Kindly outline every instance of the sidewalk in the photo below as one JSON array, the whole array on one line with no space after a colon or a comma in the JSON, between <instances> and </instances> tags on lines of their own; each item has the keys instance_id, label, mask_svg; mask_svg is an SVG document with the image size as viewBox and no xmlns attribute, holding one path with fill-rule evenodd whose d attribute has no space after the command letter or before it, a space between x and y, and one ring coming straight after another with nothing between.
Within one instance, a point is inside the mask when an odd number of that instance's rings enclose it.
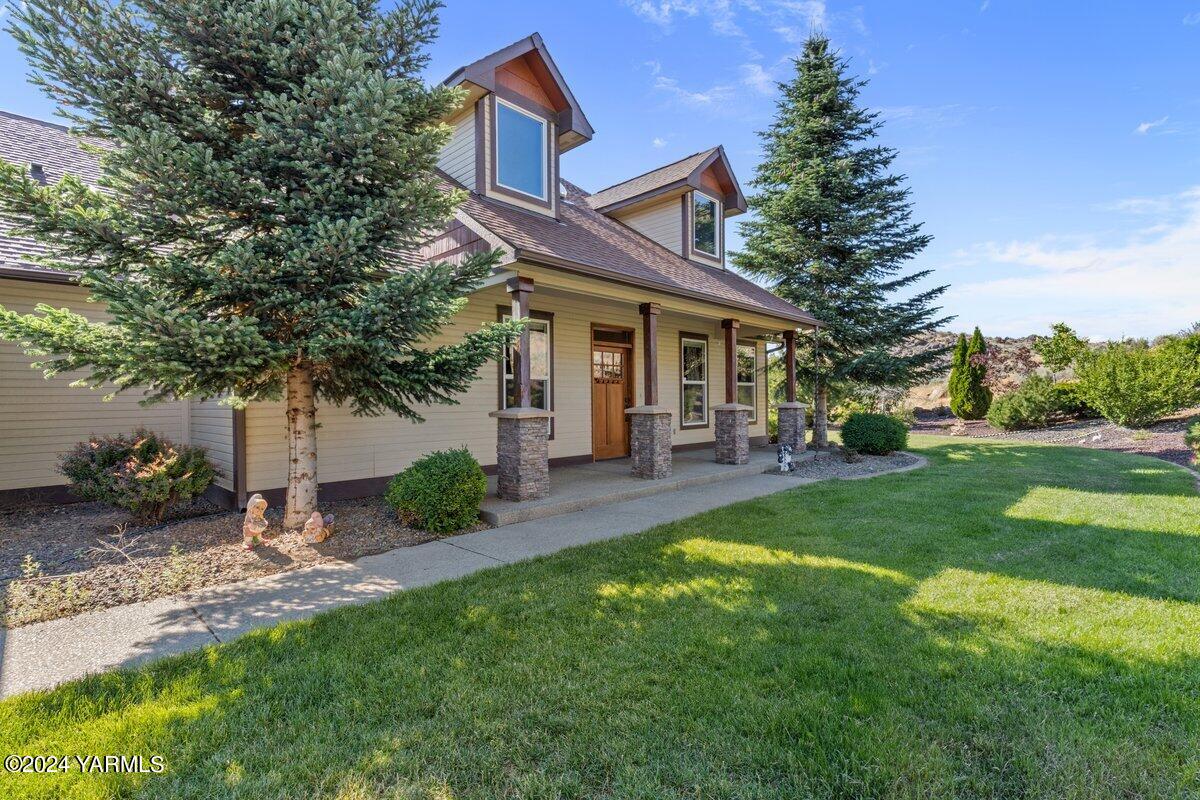
<instances>
[{"instance_id":1,"label":"sidewalk","mask_svg":"<svg viewBox=\"0 0 1200 800\"><path fill-rule=\"evenodd\" d=\"M91 673L133 664L226 641L253 629L305 617L348 604L370 602L394 592L461 577L493 566L525 560L578 545L622 536L729 504L789 489L814 480L758 474L708 485L685 488L655 496L615 503L598 514L595 510L560 515L457 536L345 562L325 564L238 583L210 587L187 594L81 614L76 616L0 631L0 697L53 686Z\"/></svg>"}]
</instances>

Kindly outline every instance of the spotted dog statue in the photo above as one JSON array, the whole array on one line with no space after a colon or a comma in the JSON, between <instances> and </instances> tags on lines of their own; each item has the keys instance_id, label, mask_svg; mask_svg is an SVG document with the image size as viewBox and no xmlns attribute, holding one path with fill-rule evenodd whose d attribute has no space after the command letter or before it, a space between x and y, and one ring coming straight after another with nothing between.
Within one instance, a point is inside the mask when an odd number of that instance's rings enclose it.
<instances>
[{"instance_id":1,"label":"spotted dog statue","mask_svg":"<svg viewBox=\"0 0 1200 800\"><path fill-rule=\"evenodd\" d=\"M796 466L793 460L793 447L787 444L779 444L777 450L777 461L779 465L779 472L784 473L795 471Z\"/></svg>"}]
</instances>

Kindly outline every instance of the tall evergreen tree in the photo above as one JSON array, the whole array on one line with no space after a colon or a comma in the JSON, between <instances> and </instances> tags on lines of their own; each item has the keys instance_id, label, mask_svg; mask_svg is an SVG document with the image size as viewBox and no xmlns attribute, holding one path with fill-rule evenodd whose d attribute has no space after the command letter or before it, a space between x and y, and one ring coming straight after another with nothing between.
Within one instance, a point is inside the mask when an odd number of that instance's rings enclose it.
<instances>
[{"instance_id":1,"label":"tall evergreen tree","mask_svg":"<svg viewBox=\"0 0 1200 800\"><path fill-rule=\"evenodd\" d=\"M289 455L285 526L298 527L317 505L316 401L348 405L358 414L394 413L419 421L418 404L451 402L522 323L498 325L467 333L457 344L433 348L427 343L489 272L496 254L473 256L459 264L397 270L397 256L445 223L462 197L441 191L435 173L437 155L450 133L440 120L463 99L456 89L426 86L419 76L437 29L438 2L409 0L386 12L366 0L30 0L13 9L9 28L33 67L32 79L53 98L78 133L103 141L101 191L68 177L55 186L39 186L17 164L0 166L0 215L52 247L51 265L82 271L81 283L112 313L112 322L92 323L76 313L42 306L31 316L0 309L0 337L26 342L29 351L48 356L47 375L86 368L90 386L147 387L149 399L231 397L233 404L285 397Z\"/></svg>"},{"instance_id":2,"label":"tall evergreen tree","mask_svg":"<svg viewBox=\"0 0 1200 800\"><path fill-rule=\"evenodd\" d=\"M896 386L913 385L937 371L946 349L933 347L901 355L898 349L915 335L947 322L933 303L948 287L942 286L916 291L915 284L930 275L930 269L901 275L902 267L926 247L931 240L914 221L904 176L889 173L897 151L874 143L880 126L878 114L859 107L858 96L865 82L848 75L848 64L831 50L827 37L815 33L805 44L802 55L794 61L795 75L782 88L773 124L761 134L765 155L751 184L757 193L748 201L755 217L742 224L745 248L733 256L734 264L751 275L766 279L778 295L810 312L824 324L798 351L801 369L811 369L814 383L814 445L825 446L830 384L846 382Z\"/></svg>"},{"instance_id":3,"label":"tall evergreen tree","mask_svg":"<svg viewBox=\"0 0 1200 800\"><path fill-rule=\"evenodd\" d=\"M968 342L965 334L960 333L953 351L951 359L951 369L948 382L949 403L952 413L956 413L955 409L965 393Z\"/></svg>"}]
</instances>

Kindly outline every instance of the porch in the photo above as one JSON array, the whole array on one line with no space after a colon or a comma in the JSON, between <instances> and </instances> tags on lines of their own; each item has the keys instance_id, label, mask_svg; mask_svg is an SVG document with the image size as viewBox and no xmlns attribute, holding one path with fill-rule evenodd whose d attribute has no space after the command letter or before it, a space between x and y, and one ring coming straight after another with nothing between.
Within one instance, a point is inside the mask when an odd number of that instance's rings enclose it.
<instances>
[{"instance_id":1,"label":"porch","mask_svg":"<svg viewBox=\"0 0 1200 800\"><path fill-rule=\"evenodd\" d=\"M500 526L593 508L682 489L763 473L777 468L777 456L774 446L750 447L748 463L742 464L724 464L716 462L714 449L708 448L682 451L673 454L673 467L670 476L656 480L646 480L633 476L631 458L612 459L585 464L549 468L549 494L542 497L513 503L497 496L497 476L490 476L488 494L481 506L481 517L490 524ZM794 461L813 457L812 452L796 455Z\"/></svg>"}]
</instances>

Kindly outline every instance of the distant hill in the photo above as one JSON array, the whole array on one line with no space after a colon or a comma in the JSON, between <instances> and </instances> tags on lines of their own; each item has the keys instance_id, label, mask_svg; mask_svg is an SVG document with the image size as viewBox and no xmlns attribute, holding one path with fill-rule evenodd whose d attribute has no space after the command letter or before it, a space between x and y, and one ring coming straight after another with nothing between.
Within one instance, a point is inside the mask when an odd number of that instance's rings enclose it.
<instances>
[{"instance_id":1,"label":"distant hill","mask_svg":"<svg viewBox=\"0 0 1200 800\"><path fill-rule=\"evenodd\" d=\"M996 373L991 379L1005 389L1017 386L1033 371L1029 367L1039 368L1042 360L1031 350L1036 336L1031 335L1023 337L984 337L988 350L999 354ZM950 370L950 354L948 351L940 378L910 389L907 402L915 409L933 410L948 406L948 382ZM905 345L899 349L900 354L916 353L931 347L953 347L958 337L959 332L943 331L933 331L914 337Z\"/></svg>"}]
</instances>

